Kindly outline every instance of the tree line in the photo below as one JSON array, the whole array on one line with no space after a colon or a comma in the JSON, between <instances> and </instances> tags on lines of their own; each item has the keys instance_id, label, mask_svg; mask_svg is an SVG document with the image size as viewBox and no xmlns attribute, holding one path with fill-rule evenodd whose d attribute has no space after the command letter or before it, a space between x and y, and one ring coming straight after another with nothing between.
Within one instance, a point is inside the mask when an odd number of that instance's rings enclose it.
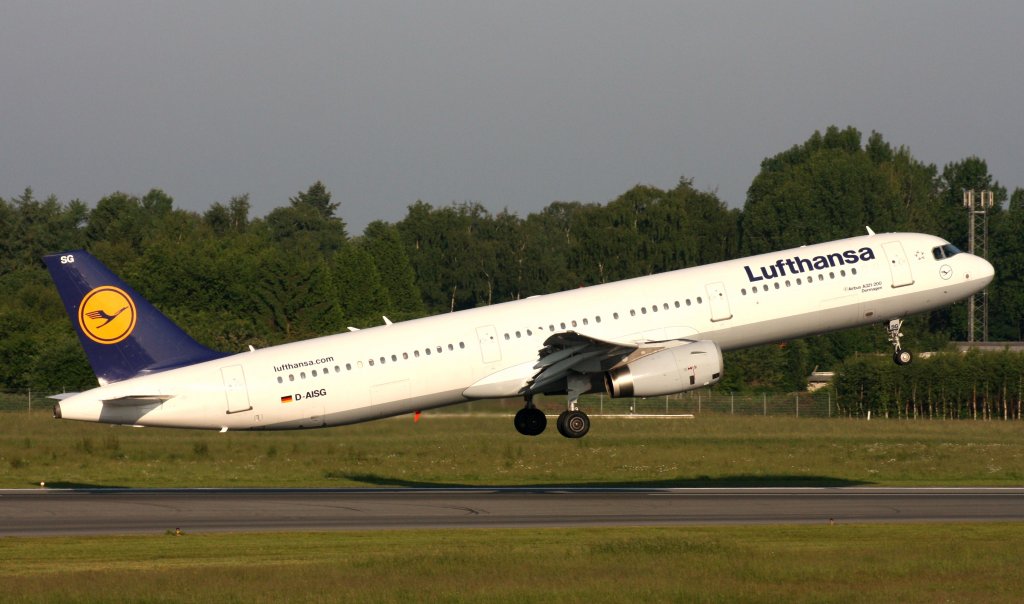
<instances>
[{"instance_id":1,"label":"tree line","mask_svg":"<svg viewBox=\"0 0 1024 604\"><path fill-rule=\"evenodd\" d=\"M842 415L865 417L869 412L875 416L909 419L1024 419L1024 354L1010 351L990 352L969 351L965 354L948 352L916 359L911 365L900 367L877 355L858 355L845 360L838 366L834 385L838 410Z\"/></svg>"},{"instance_id":2,"label":"tree line","mask_svg":"<svg viewBox=\"0 0 1024 604\"><path fill-rule=\"evenodd\" d=\"M965 249L968 217L960 202L963 189L994 190L997 207L990 212L990 257L997 270L990 292L990 332L993 339L1024 339L1024 243L1018 235L1024 211L1024 189L1009 194L989 173L985 160L974 156L939 167L917 161L906 147L895 147L873 132L865 140L857 129L831 127L763 161L742 208L729 209L714 191L698 191L685 176L670 190L639 184L606 204L557 201L525 217L506 211L492 213L477 202L436 207L417 200L400 222L373 221L359 236L349 235L342 205L320 181L260 218L251 216L248 195L240 195L198 213L176 208L170 195L157 189L140 196L115 191L91 207L78 200L38 199L30 188L12 199L0 198L0 302L0 390L25 388L80 389L96 383L39 257L46 253L82 247L92 252L198 340L215 349L232 352L380 324L384 315L396 321L485 305L864 233L866 224L878 232L907 230L934 233ZM856 353L888 350L883 328L871 327L727 354L724 390L799 389L814 366L832 368ZM965 334L965 309L959 305L908 320L905 342L913 350L938 350Z\"/></svg>"}]
</instances>

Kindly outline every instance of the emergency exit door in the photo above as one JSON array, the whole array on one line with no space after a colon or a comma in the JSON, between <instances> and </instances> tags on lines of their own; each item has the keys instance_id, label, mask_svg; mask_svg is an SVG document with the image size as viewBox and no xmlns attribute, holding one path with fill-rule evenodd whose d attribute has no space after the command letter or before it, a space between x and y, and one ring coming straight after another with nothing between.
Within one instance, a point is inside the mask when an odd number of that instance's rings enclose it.
<instances>
[{"instance_id":1,"label":"emergency exit door","mask_svg":"<svg viewBox=\"0 0 1024 604\"><path fill-rule=\"evenodd\" d=\"M731 319L732 315L724 284L720 282L705 285L708 296L709 305L711 312L711 321L716 322Z\"/></svg>"}]
</instances>

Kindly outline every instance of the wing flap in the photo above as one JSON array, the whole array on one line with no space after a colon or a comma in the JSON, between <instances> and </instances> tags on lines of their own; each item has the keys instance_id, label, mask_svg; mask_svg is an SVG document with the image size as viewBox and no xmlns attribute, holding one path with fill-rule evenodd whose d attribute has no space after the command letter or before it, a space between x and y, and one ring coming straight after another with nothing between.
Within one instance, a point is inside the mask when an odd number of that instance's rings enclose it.
<instances>
[{"instance_id":1,"label":"wing flap","mask_svg":"<svg viewBox=\"0 0 1024 604\"><path fill-rule=\"evenodd\" d=\"M621 342L596 338L573 331L555 333L545 340L544 347L540 350L538 362L533 367L539 370L526 386L526 392L533 394L538 393L568 377L570 373L585 374L596 373L610 368L637 349L637 344L630 342Z\"/></svg>"}]
</instances>

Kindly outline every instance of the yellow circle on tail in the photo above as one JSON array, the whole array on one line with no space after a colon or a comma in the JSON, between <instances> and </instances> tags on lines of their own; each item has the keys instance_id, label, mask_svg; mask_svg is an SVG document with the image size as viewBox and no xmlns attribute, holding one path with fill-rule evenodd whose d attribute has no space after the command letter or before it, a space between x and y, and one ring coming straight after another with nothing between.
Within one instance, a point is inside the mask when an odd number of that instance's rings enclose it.
<instances>
[{"instance_id":1,"label":"yellow circle on tail","mask_svg":"<svg viewBox=\"0 0 1024 604\"><path fill-rule=\"evenodd\" d=\"M84 296L78 308L78 322L83 332L89 339L101 344L115 344L130 336L136 324L137 316L136 306L129 295L119 288L111 286L102 286L94 289Z\"/></svg>"}]
</instances>

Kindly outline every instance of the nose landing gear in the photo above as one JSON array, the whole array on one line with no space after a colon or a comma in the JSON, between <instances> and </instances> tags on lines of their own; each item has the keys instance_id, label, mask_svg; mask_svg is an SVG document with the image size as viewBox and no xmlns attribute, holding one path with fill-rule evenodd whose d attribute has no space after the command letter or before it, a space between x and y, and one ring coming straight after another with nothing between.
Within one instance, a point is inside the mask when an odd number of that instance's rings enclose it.
<instances>
[{"instance_id":1,"label":"nose landing gear","mask_svg":"<svg viewBox=\"0 0 1024 604\"><path fill-rule=\"evenodd\" d=\"M887 332L888 340L894 347L893 361L899 366L906 365L912 362L913 356L911 352L902 348L900 339L904 334L900 331L903 323L903 319L891 319L887 326Z\"/></svg>"}]
</instances>

